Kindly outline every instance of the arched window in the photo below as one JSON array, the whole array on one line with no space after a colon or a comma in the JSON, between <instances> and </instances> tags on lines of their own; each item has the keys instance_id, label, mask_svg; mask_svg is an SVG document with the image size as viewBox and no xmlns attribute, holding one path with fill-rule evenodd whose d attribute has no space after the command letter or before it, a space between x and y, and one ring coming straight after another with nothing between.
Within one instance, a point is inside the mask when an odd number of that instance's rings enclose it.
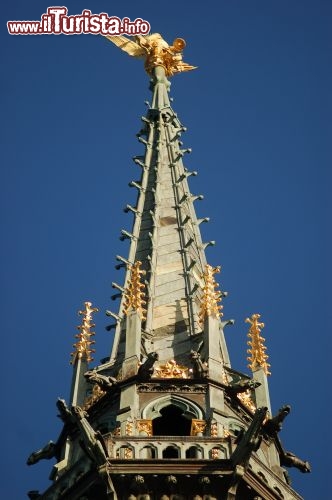
<instances>
[{"instance_id":1,"label":"arched window","mask_svg":"<svg viewBox=\"0 0 332 500\"><path fill-rule=\"evenodd\" d=\"M162 454L163 458L180 458L179 450L176 446L170 445L164 449Z\"/></svg>"},{"instance_id":2,"label":"arched window","mask_svg":"<svg viewBox=\"0 0 332 500\"><path fill-rule=\"evenodd\" d=\"M157 399L150 402L147 406L143 408L141 418L148 420L152 420L153 435L168 436L189 436L191 429L191 422L193 419L200 420L204 419L204 414L201 408L195 403L185 398L172 394Z\"/></svg>"},{"instance_id":3,"label":"arched window","mask_svg":"<svg viewBox=\"0 0 332 500\"><path fill-rule=\"evenodd\" d=\"M150 446L144 446L140 451L140 458L149 459L155 459L156 457L156 450L154 447Z\"/></svg>"},{"instance_id":4,"label":"arched window","mask_svg":"<svg viewBox=\"0 0 332 500\"><path fill-rule=\"evenodd\" d=\"M275 486L274 489L278 494L282 500L283 498L284 500L284 496L279 488Z\"/></svg>"},{"instance_id":5,"label":"arched window","mask_svg":"<svg viewBox=\"0 0 332 500\"><path fill-rule=\"evenodd\" d=\"M150 402L142 411L142 419L144 419L152 421L152 434L155 436L190 436L191 430L191 424L193 419L198 420L202 420L204 416L202 409L195 403L182 397L171 394L157 399Z\"/></svg>"},{"instance_id":6,"label":"arched window","mask_svg":"<svg viewBox=\"0 0 332 500\"><path fill-rule=\"evenodd\" d=\"M202 450L200 447L196 446L192 446L186 450L186 458L200 459L204 457L203 456Z\"/></svg>"},{"instance_id":7,"label":"arched window","mask_svg":"<svg viewBox=\"0 0 332 500\"><path fill-rule=\"evenodd\" d=\"M266 476L260 471L259 470L258 475L265 483L268 483Z\"/></svg>"},{"instance_id":8,"label":"arched window","mask_svg":"<svg viewBox=\"0 0 332 500\"><path fill-rule=\"evenodd\" d=\"M160 410L161 416L157 417L152 421L153 431L153 436L189 436L191 427L191 419L188 419L183 413L183 409L175 405L169 405Z\"/></svg>"}]
</instances>

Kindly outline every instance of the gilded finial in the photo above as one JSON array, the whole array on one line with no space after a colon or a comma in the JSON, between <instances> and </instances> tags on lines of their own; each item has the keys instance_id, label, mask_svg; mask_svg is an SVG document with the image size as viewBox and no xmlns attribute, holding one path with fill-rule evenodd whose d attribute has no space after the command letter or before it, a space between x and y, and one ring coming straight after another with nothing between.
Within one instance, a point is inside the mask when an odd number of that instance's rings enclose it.
<instances>
[{"instance_id":1,"label":"gilded finial","mask_svg":"<svg viewBox=\"0 0 332 500\"><path fill-rule=\"evenodd\" d=\"M264 346L265 338L261 336L261 330L265 327L264 323L257 321L261 318L260 314L253 314L250 318L246 318L245 322L249 323L251 325L248 334L250 340L246 343L251 347L246 352L251 355L247 359L249 363L248 367L253 371L261 367L263 368L266 375L271 375L269 370L271 364L267 363L268 356L265 352L267 348Z\"/></svg>"},{"instance_id":2,"label":"gilded finial","mask_svg":"<svg viewBox=\"0 0 332 500\"><path fill-rule=\"evenodd\" d=\"M95 352L95 350L91 349L91 345L95 344L95 340L89 340L96 334L90 330L96 325L92 321L92 313L98 312L98 308L93 308L91 302L84 302L85 308L86 309L78 311L78 314L82 316L82 324L76 327L80 332L74 336L79 340L72 346L75 348L75 351L71 353L72 360L69 362L74 365L77 359L84 359L88 362L93 360L91 354Z\"/></svg>"},{"instance_id":3,"label":"gilded finial","mask_svg":"<svg viewBox=\"0 0 332 500\"><path fill-rule=\"evenodd\" d=\"M197 68L182 61L182 50L186 47L186 42L181 38L176 38L171 46L168 44L158 32L147 36L138 35L131 39L121 35L115 36L106 36L106 38L131 56L145 59L145 70L151 76L154 68L159 66L164 67L166 76L172 76L177 73L192 70Z\"/></svg>"},{"instance_id":4,"label":"gilded finial","mask_svg":"<svg viewBox=\"0 0 332 500\"><path fill-rule=\"evenodd\" d=\"M142 320L146 319L146 311L145 307L146 302L143 298L145 295L144 291L145 285L141 281L141 277L147 273L143 270L141 270L142 261L137 261L130 267L131 273L130 279L126 289L124 293L125 298L124 307L123 313L128 316L129 311L133 310L137 311Z\"/></svg>"},{"instance_id":5,"label":"gilded finial","mask_svg":"<svg viewBox=\"0 0 332 500\"><path fill-rule=\"evenodd\" d=\"M205 316L214 316L218 318L223 316L223 313L220 311L224 308L220 303L223 295L221 291L215 290L219 285L215 282L214 275L220 272L220 266L216 267L206 264L205 270L203 274L204 283L203 290L203 295L201 303L199 315L199 319L200 323L204 323Z\"/></svg>"}]
</instances>

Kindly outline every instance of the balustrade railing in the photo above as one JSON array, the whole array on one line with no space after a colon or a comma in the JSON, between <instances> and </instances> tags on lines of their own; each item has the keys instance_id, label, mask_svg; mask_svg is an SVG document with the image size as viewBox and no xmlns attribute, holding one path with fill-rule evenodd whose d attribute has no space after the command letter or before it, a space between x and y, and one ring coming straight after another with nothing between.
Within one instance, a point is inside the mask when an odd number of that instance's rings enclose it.
<instances>
[{"instance_id":1,"label":"balustrade railing","mask_svg":"<svg viewBox=\"0 0 332 500\"><path fill-rule=\"evenodd\" d=\"M204 460L209 459L228 459L231 454L231 444L229 439L220 437L192 436L121 436L103 435L107 448L110 459L131 459L135 460L146 459L163 459L167 458L182 459L200 459Z\"/></svg>"}]
</instances>

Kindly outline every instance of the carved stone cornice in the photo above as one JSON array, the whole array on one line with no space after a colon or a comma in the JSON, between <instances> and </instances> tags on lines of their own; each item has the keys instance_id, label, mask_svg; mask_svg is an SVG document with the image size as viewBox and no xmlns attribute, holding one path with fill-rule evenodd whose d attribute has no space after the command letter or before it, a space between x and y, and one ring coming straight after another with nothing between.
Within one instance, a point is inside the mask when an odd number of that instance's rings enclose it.
<instances>
[{"instance_id":1,"label":"carved stone cornice","mask_svg":"<svg viewBox=\"0 0 332 500\"><path fill-rule=\"evenodd\" d=\"M155 392L159 393L166 392L191 393L207 393L207 385L203 384L185 384L165 383L155 382L157 383L150 382L148 383L141 383L137 385L138 392L149 392L147 393Z\"/></svg>"}]
</instances>

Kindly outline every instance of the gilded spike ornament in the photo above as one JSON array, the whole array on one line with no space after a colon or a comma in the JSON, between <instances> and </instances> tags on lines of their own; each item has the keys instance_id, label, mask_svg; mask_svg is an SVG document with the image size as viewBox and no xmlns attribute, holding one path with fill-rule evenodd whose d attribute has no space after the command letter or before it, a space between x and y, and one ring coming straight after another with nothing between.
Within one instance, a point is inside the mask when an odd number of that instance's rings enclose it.
<instances>
[{"instance_id":1,"label":"gilded spike ornament","mask_svg":"<svg viewBox=\"0 0 332 500\"><path fill-rule=\"evenodd\" d=\"M146 308L145 310L146 301L142 298L146 295L143 290L145 289L145 285L141 281L141 277L147 273L143 270L141 270L142 261L137 261L130 267L131 274L129 282L127 287L124 293L125 299L123 312L127 316L130 310L137 311L141 319L144 320L146 319Z\"/></svg>"},{"instance_id":2,"label":"gilded spike ornament","mask_svg":"<svg viewBox=\"0 0 332 500\"><path fill-rule=\"evenodd\" d=\"M215 274L220 272L220 266L216 267L206 264L205 271L203 275L204 282L203 291L203 295L200 308L199 320L202 325L206 316L214 316L218 318L223 316L223 313L221 311L224 307L220 304L222 297L222 292L215 289L220 285L215 281L214 276Z\"/></svg>"},{"instance_id":3,"label":"gilded spike ornament","mask_svg":"<svg viewBox=\"0 0 332 500\"><path fill-rule=\"evenodd\" d=\"M257 321L261 318L260 314L253 314L250 318L246 318L245 322L249 323L251 325L248 334L249 339L247 343L250 347L246 352L251 355L246 358L249 362L248 367L253 371L261 367L263 368L266 375L271 375L269 370L271 364L267 363L268 356L265 352L267 348L264 346L265 338L261 336L261 330L265 327L264 323Z\"/></svg>"},{"instance_id":4,"label":"gilded spike ornament","mask_svg":"<svg viewBox=\"0 0 332 500\"><path fill-rule=\"evenodd\" d=\"M168 44L159 33L155 33L145 36L139 35L131 39L121 35L113 36L106 36L107 39L131 56L145 59L145 69L149 75L152 75L154 67L164 67L166 76L172 76L176 73L193 70L197 68L186 63L182 59L182 50L186 47L186 42L181 38L176 38L171 46Z\"/></svg>"},{"instance_id":5,"label":"gilded spike ornament","mask_svg":"<svg viewBox=\"0 0 332 500\"><path fill-rule=\"evenodd\" d=\"M84 359L88 362L92 361L93 359L91 355L96 350L91 349L91 345L95 344L95 341L90 338L96 334L90 330L96 325L92 321L92 313L98 312L98 308L93 308L91 302L84 302L85 308L77 313L82 316L82 324L76 327L80 332L74 336L79 340L72 346L75 348L75 351L71 353L72 360L69 362L74 365L77 359Z\"/></svg>"}]
</instances>

